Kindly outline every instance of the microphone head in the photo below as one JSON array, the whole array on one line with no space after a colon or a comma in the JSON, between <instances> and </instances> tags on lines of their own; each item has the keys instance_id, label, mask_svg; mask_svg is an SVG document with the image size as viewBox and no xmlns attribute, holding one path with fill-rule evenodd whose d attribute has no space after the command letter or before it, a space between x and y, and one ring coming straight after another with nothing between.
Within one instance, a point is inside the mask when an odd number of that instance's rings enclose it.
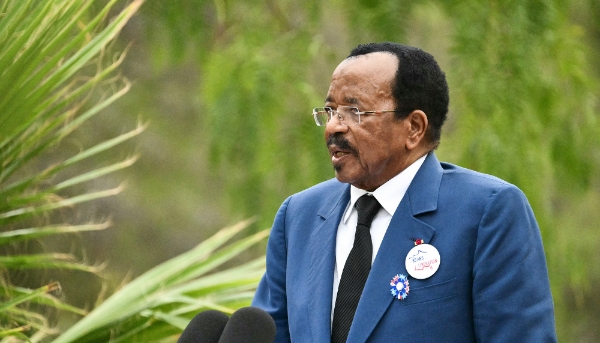
<instances>
[{"instance_id":1,"label":"microphone head","mask_svg":"<svg viewBox=\"0 0 600 343\"><path fill-rule=\"evenodd\" d=\"M218 343L220 337L229 319L227 315L219 311L213 310L208 310L199 313L193 318L182 333L177 342L180 343Z\"/></svg>"},{"instance_id":2,"label":"microphone head","mask_svg":"<svg viewBox=\"0 0 600 343\"><path fill-rule=\"evenodd\" d=\"M255 343L274 343L276 332L276 326L271 316L262 309L254 307L246 307L240 309L233 313L226 325L220 338L218 343L246 343L250 342Z\"/></svg>"}]
</instances>

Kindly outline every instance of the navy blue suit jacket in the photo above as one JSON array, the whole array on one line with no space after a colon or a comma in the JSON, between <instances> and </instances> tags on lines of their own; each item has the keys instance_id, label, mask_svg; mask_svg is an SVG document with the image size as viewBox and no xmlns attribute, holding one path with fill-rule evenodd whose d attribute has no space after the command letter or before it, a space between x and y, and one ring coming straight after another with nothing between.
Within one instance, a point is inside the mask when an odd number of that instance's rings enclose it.
<instances>
[{"instance_id":1,"label":"navy blue suit jacket","mask_svg":"<svg viewBox=\"0 0 600 343\"><path fill-rule=\"evenodd\" d=\"M545 259L539 229L531 209L523 193L516 187L495 177L475 172L446 163L440 163L431 152L416 175L392 218L374 262L357 309L347 342L417 342L430 343L453 342L526 342L539 343L556 342L553 307ZM336 236L337 227L349 200L349 186L333 179L289 197L277 212L267 247L267 268L252 303L272 314L277 326L277 342L329 342ZM397 274L407 275L405 259L416 238L437 247L441 257L440 269L430 278L418 280L409 276L410 292L405 300L394 299L390 291L390 281Z\"/></svg>"}]
</instances>

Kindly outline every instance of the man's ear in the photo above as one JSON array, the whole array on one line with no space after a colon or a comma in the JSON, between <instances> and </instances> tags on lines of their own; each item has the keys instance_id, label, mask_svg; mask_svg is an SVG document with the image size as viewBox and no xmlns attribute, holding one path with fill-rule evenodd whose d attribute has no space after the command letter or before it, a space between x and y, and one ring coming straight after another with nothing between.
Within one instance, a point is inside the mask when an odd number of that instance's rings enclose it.
<instances>
[{"instance_id":1,"label":"man's ear","mask_svg":"<svg viewBox=\"0 0 600 343\"><path fill-rule=\"evenodd\" d=\"M420 145L425 143L426 138L425 138L428 127L428 120L427 116L423 111L419 110L415 110L409 114L405 120L408 128L408 133L406 139L406 145L407 149L412 150Z\"/></svg>"}]
</instances>

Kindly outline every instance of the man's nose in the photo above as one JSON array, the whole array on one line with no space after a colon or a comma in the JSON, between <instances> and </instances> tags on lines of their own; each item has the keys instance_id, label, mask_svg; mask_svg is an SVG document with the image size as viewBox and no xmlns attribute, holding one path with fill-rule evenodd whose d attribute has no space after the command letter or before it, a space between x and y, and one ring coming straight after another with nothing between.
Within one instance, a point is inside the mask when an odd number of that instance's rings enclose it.
<instances>
[{"instance_id":1,"label":"man's nose","mask_svg":"<svg viewBox=\"0 0 600 343\"><path fill-rule=\"evenodd\" d=\"M329 121L327 123L325 129L325 137L329 137L327 136L340 132L347 132L348 128L348 126L343 123L340 116L336 113L334 113L331 117Z\"/></svg>"}]
</instances>

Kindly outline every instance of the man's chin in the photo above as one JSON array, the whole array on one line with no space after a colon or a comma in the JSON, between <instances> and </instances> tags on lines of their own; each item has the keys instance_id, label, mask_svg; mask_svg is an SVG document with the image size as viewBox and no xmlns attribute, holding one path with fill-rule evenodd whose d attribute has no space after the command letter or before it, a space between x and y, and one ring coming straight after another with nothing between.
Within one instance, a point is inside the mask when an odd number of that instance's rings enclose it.
<instances>
[{"instance_id":1,"label":"man's chin","mask_svg":"<svg viewBox=\"0 0 600 343\"><path fill-rule=\"evenodd\" d=\"M334 166L335 174L336 179L340 182L345 183L350 183L351 180L345 175L344 174L341 167L337 166L339 167Z\"/></svg>"}]
</instances>

